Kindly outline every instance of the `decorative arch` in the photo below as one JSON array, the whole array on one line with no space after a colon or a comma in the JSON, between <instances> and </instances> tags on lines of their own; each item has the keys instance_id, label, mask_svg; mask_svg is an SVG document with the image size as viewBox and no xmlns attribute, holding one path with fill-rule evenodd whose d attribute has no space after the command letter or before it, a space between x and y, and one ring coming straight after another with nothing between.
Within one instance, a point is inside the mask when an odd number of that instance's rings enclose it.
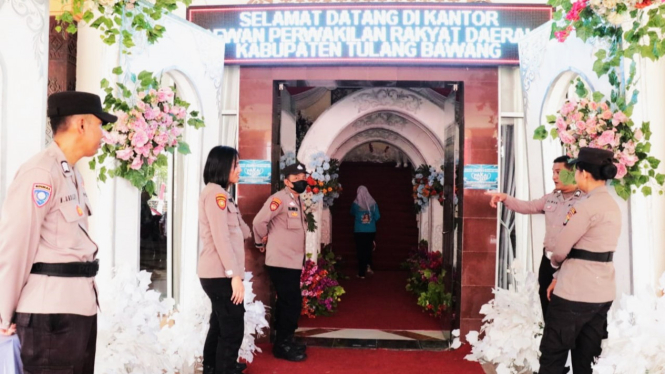
<instances>
[{"instance_id":1,"label":"decorative arch","mask_svg":"<svg viewBox=\"0 0 665 374\"><path fill-rule=\"evenodd\" d=\"M534 30L519 42L520 68L522 82L526 130L527 134L533 134L536 128L542 124L543 118L547 115L556 113L568 88L570 79L578 75L594 90L609 94L612 88L606 77L599 78L592 70L595 59L593 46L584 42L573 34L563 43L550 39L551 21ZM531 198L538 198L548 192L546 180L550 178L551 160L545 158L546 146L528 135L527 140L527 168L530 182L529 187ZM618 292L631 293L633 276L631 266L632 250L629 236L630 220L628 203L617 197L613 189L609 189L622 210L623 225L618 247L626 250L617 251L618 258L615 258ZM531 216L532 249L534 262L534 268L538 268L541 257L545 223L543 216Z\"/></svg>"},{"instance_id":2,"label":"decorative arch","mask_svg":"<svg viewBox=\"0 0 665 374\"><path fill-rule=\"evenodd\" d=\"M435 165L444 158L443 148L446 127L455 121L455 99L451 98L443 102L443 108L421 94L408 89L392 88L370 88L358 91L344 98L326 110L311 126L302 142L297 156L300 161L307 164L313 155L320 152L339 159L358 145L379 140L391 144L404 151L410 159L413 165L428 164ZM443 216L442 207L437 204L431 204L430 208L418 215L421 239L426 239L433 244L432 250L442 250L442 232L431 228L442 226ZM320 224L316 232L307 234L307 252L316 256L320 247L322 231L330 232L330 227L322 228ZM329 212L318 210L313 213L317 222L329 222Z\"/></svg>"},{"instance_id":3,"label":"decorative arch","mask_svg":"<svg viewBox=\"0 0 665 374\"><path fill-rule=\"evenodd\" d=\"M453 99L449 100L443 108L437 105L424 96L417 92L402 88L371 88L358 91L348 96L329 108L313 123L301 145L298 155L298 159L306 163L313 154L321 151L330 154L334 142L338 141L340 135L350 126L363 124L363 117L371 118L372 114L383 112L392 113L420 126L433 140L440 145L444 144L445 135L444 130L448 124L454 122L455 118L454 103ZM385 123L385 126L390 127L395 125L390 123ZM349 131L357 132L357 128Z\"/></svg>"}]
</instances>

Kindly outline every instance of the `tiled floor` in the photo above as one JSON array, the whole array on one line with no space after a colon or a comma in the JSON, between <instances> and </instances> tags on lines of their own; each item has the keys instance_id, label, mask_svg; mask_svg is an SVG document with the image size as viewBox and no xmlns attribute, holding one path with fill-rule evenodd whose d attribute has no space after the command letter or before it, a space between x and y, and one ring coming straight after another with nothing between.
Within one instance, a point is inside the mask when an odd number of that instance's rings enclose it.
<instances>
[{"instance_id":1,"label":"tiled floor","mask_svg":"<svg viewBox=\"0 0 665 374\"><path fill-rule=\"evenodd\" d=\"M449 348L449 334L438 331L409 330L411 331L398 330L342 329L301 328L296 332L296 336L299 340L312 346L319 346L337 348L375 348L405 350L445 350Z\"/></svg>"}]
</instances>

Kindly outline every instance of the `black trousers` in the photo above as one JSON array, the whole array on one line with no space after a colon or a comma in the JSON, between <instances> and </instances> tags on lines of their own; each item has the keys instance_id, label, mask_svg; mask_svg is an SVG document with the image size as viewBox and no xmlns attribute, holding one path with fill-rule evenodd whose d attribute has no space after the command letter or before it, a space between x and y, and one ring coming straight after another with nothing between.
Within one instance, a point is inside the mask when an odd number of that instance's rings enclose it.
<instances>
[{"instance_id":1,"label":"black trousers","mask_svg":"<svg viewBox=\"0 0 665 374\"><path fill-rule=\"evenodd\" d=\"M376 232L355 232L354 237L356 245L357 256L358 262L358 276L366 276L367 266L372 264L372 258L373 244L375 237Z\"/></svg>"},{"instance_id":2,"label":"black trousers","mask_svg":"<svg viewBox=\"0 0 665 374\"><path fill-rule=\"evenodd\" d=\"M553 295L546 314L544 334L540 346L541 353L539 374L563 374L569 351L571 350L573 374L592 374L591 364L601 353L601 341L607 337L607 314L613 302L599 303L587 303L570 301Z\"/></svg>"},{"instance_id":3,"label":"black trousers","mask_svg":"<svg viewBox=\"0 0 665 374\"><path fill-rule=\"evenodd\" d=\"M232 293L231 278L200 278L201 284L203 289L210 299L212 304L212 310L209 329L204 346L203 357L203 365L215 367L217 373L225 372L236 364L239 350L242 344L244 333L244 303L236 305L231 301Z\"/></svg>"},{"instance_id":4,"label":"black trousers","mask_svg":"<svg viewBox=\"0 0 665 374\"><path fill-rule=\"evenodd\" d=\"M86 316L71 314L39 314L17 313L16 319L17 333L22 346L21 351L21 357L24 368L24 374L94 374L97 332L97 316Z\"/></svg>"},{"instance_id":5,"label":"black trousers","mask_svg":"<svg viewBox=\"0 0 665 374\"><path fill-rule=\"evenodd\" d=\"M539 287L539 295L544 319L547 314L547 310L549 303L547 296L547 289L551 284L553 279L553 275L556 270L551 265L551 261L546 256L544 252L539 269L538 277Z\"/></svg>"},{"instance_id":6,"label":"black trousers","mask_svg":"<svg viewBox=\"0 0 665 374\"><path fill-rule=\"evenodd\" d=\"M277 267L266 266L277 295L275 310L275 319L276 341L278 343L286 340L293 336L298 326L298 321L300 317L302 306L302 297L300 285L301 270Z\"/></svg>"}]
</instances>

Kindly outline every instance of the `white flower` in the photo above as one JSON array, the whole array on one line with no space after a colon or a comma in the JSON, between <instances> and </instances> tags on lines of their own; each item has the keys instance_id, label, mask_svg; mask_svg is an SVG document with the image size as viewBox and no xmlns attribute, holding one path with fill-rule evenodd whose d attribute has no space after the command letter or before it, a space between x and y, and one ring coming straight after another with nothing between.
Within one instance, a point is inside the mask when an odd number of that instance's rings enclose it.
<instances>
[{"instance_id":1,"label":"white flower","mask_svg":"<svg viewBox=\"0 0 665 374\"><path fill-rule=\"evenodd\" d=\"M620 14L616 12L610 12L607 16L607 20L614 25L619 25L625 22L625 18L623 14Z\"/></svg>"},{"instance_id":2,"label":"white flower","mask_svg":"<svg viewBox=\"0 0 665 374\"><path fill-rule=\"evenodd\" d=\"M330 165L328 161L326 161L323 165L323 170L328 171L330 169Z\"/></svg>"}]
</instances>

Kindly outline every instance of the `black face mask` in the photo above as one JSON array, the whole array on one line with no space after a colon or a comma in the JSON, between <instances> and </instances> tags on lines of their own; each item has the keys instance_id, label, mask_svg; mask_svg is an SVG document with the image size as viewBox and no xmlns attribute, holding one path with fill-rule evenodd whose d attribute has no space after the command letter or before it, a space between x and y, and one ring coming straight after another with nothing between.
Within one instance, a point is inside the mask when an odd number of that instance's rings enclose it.
<instances>
[{"instance_id":1,"label":"black face mask","mask_svg":"<svg viewBox=\"0 0 665 374\"><path fill-rule=\"evenodd\" d=\"M302 181L291 182L293 185L292 189L297 193L300 194L304 192L305 192L306 189L308 184L307 185L307 181L301 180Z\"/></svg>"}]
</instances>

